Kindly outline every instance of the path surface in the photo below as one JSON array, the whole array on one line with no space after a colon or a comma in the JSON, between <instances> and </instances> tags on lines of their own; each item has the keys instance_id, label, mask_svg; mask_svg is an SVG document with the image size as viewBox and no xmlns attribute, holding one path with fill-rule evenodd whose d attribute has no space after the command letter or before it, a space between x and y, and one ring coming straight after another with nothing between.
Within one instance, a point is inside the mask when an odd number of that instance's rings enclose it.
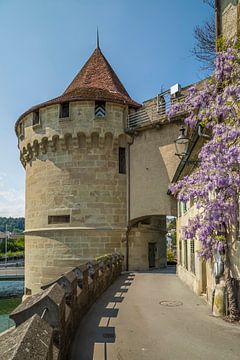
<instances>
[{"instance_id":1,"label":"path surface","mask_svg":"<svg viewBox=\"0 0 240 360\"><path fill-rule=\"evenodd\" d=\"M121 276L102 296L93 306L82 321L78 330L72 347L71 360L199 360L240 360L240 326L228 324L221 320L212 317L210 308L203 299L195 295L172 273L149 272L147 273L135 273ZM165 306L168 305L179 305L177 306Z\"/></svg>"}]
</instances>

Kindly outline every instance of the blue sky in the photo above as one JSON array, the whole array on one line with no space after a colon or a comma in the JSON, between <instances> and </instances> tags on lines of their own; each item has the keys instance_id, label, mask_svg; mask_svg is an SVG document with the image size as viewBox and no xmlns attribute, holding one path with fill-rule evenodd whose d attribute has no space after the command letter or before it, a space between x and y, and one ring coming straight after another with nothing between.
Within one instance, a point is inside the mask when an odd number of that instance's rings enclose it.
<instances>
[{"instance_id":1,"label":"blue sky","mask_svg":"<svg viewBox=\"0 0 240 360\"><path fill-rule=\"evenodd\" d=\"M19 115L33 105L55 97L61 94L94 50L96 43L96 28L98 24L100 35L100 47L133 99L141 102L156 95L162 88L167 88L177 82L183 86L201 79L206 75L200 69L200 65L195 61L190 52L194 44L193 33L194 27L210 17L211 9L200 0L53 0L0 0L0 42L1 46L0 57L0 216L24 216L24 185L25 174L19 159L16 137L14 131L14 124Z\"/></svg>"}]
</instances>

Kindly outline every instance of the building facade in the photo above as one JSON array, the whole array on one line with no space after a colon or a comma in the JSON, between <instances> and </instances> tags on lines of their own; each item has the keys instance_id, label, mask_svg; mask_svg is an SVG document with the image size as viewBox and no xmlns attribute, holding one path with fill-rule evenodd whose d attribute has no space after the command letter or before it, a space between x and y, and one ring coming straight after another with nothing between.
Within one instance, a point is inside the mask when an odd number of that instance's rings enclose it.
<instances>
[{"instance_id":1,"label":"building facade","mask_svg":"<svg viewBox=\"0 0 240 360\"><path fill-rule=\"evenodd\" d=\"M227 307L224 293L224 283L220 287L218 275L221 265L221 260L219 256L208 260L207 262L203 260L198 256L198 251L202 248L197 238L190 240L185 239L182 231L188 224L191 219L197 215L198 211L193 201L185 203L179 202L178 205L177 228L177 248L178 256L177 272L179 277L197 294L205 297L209 304L213 305L218 302L221 306L216 306L215 315L223 315ZM216 2L216 34L217 38L221 36L228 41L240 35L240 0L220 0ZM199 152L204 143L204 136L203 138L196 128L191 135L190 145L187 152L187 159L182 159L173 177L173 183L190 174L194 171L194 163L196 164ZM240 309L240 246L238 230L235 223L233 224L228 238L231 276L238 294L238 304ZM220 294L214 303L214 297L218 290ZM223 292L219 290L222 286Z\"/></svg>"},{"instance_id":2,"label":"building facade","mask_svg":"<svg viewBox=\"0 0 240 360\"><path fill-rule=\"evenodd\" d=\"M240 0L215 0L216 18L216 35L217 37L222 36L226 39L229 40L236 36L240 36Z\"/></svg>"},{"instance_id":3,"label":"building facade","mask_svg":"<svg viewBox=\"0 0 240 360\"><path fill-rule=\"evenodd\" d=\"M177 135L181 119L175 119L170 124L166 119L166 104L163 95L150 100L141 105L132 100L98 46L79 73L61 96L31 108L18 118L16 125L21 161L26 171L26 219L25 242L25 294L29 295L39 291L40 287L74 266L105 254L120 250L125 256L127 269L147 270L151 267L166 266L166 215L176 215L175 201L167 195L167 188L179 162L174 155L174 140Z\"/></svg>"}]
</instances>

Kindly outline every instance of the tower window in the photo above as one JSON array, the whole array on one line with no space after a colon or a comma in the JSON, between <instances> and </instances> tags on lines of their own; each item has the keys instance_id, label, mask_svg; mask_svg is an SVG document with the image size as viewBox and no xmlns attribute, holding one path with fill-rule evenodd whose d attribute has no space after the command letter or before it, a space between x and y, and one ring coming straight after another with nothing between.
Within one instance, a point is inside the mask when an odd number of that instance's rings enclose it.
<instances>
[{"instance_id":1,"label":"tower window","mask_svg":"<svg viewBox=\"0 0 240 360\"><path fill-rule=\"evenodd\" d=\"M106 115L106 102L104 101L96 101L95 104L95 116L98 117L105 117Z\"/></svg>"},{"instance_id":2,"label":"tower window","mask_svg":"<svg viewBox=\"0 0 240 360\"><path fill-rule=\"evenodd\" d=\"M40 125L40 120L39 111L34 111L33 114L33 126L38 125Z\"/></svg>"},{"instance_id":3,"label":"tower window","mask_svg":"<svg viewBox=\"0 0 240 360\"><path fill-rule=\"evenodd\" d=\"M22 138L24 137L24 127L23 122L20 122L19 125L19 137Z\"/></svg>"},{"instance_id":4,"label":"tower window","mask_svg":"<svg viewBox=\"0 0 240 360\"><path fill-rule=\"evenodd\" d=\"M65 103L60 104L60 118L65 118L69 117L69 102L65 102Z\"/></svg>"},{"instance_id":5,"label":"tower window","mask_svg":"<svg viewBox=\"0 0 240 360\"><path fill-rule=\"evenodd\" d=\"M125 148L121 147L119 147L119 173L122 174L126 174L126 155Z\"/></svg>"},{"instance_id":6,"label":"tower window","mask_svg":"<svg viewBox=\"0 0 240 360\"><path fill-rule=\"evenodd\" d=\"M55 215L53 216L48 216L48 224L57 224L66 223L70 223L70 215Z\"/></svg>"}]
</instances>

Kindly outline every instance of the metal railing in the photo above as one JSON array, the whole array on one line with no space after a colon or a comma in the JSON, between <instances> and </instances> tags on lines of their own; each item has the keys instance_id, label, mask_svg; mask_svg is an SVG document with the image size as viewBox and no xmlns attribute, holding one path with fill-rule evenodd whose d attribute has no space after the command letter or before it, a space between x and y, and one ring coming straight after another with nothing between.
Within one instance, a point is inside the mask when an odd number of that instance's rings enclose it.
<instances>
[{"instance_id":1,"label":"metal railing","mask_svg":"<svg viewBox=\"0 0 240 360\"><path fill-rule=\"evenodd\" d=\"M184 101L185 97L184 95L179 95L175 97L170 95L170 90L162 93L153 99L151 104L147 105L143 105L143 107L135 112L128 115L128 129L147 126L147 125L155 123L164 122L168 119L168 113L172 105L180 102Z\"/></svg>"}]
</instances>

